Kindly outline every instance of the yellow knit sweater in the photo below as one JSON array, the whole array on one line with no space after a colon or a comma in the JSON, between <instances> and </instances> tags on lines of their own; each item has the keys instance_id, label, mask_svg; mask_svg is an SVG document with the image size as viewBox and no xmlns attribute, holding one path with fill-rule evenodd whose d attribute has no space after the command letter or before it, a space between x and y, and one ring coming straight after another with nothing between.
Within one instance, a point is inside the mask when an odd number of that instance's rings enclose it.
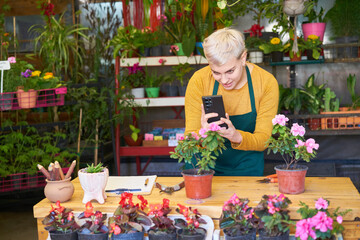
<instances>
[{"instance_id":1,"label":"yellow knit sweater","mask_svg":"<svg viewBox=\"0 0 360 240\"><path fill-rule=\"evenodd\" d=\"M239 150L258 151L263 151L265 148L265 143L271 135L272 129L272 120L277 113L279 98L279 90L277 81L272 74L253 64L247 62L250 72L254 91L256 110L257 114L256 125L254 133L246 132L238 130L241 134L243 138L242 142L239 144L232 143L232 147ZM202 96L212 95L215 80L213 77L210 67L207 66L194 73L188 84L185 99L185 109L186 127L185 134L195 131L196 133L201 127L201 112ZM230 116L235 115L242 115L251 112L251 105L248 84L246 83L241 89L225 90L220 83L217 95L223 96L225 110Z\"/></svg>"}]
</instances>

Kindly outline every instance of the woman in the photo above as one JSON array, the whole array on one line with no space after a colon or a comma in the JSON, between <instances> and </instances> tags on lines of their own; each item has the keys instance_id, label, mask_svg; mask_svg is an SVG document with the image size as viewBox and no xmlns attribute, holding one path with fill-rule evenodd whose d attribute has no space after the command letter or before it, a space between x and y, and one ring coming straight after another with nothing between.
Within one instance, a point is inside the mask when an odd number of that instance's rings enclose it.
<instances>
[{"instance_id":1,"label":"woman","mask_svg":"<svg viewBox=\"0 0 360 240\"><path fill-rule=\"evenodd\" d=\"M205 114L202 102L202 96L213 95L222 95L227 118L221 118L216 124L227 123L228 129L222 128L219 132L226 140L226 149L216 162L215 174L223 176L263 176L264 162L263 152L267 141L271 134L272 128L272 119L277 113L279 97L278 83L272 74L253 64L246 62L247 53L242 33L234 29L224 28L215 32L205 39L203 45L205 55L208 61L209 65L195 72L188 84L185 98L186 134L209 126L208 119L217 116L217 112Z\"/></svg>"}]
</instances>

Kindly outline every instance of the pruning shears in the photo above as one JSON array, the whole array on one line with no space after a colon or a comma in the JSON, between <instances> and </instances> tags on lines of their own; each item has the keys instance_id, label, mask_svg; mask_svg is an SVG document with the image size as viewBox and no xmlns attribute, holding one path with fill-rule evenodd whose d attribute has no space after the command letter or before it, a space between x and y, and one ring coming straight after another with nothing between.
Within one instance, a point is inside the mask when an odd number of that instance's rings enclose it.
<instances>
[{"instance_id":1,"label":"pruning shears","mask_svg":"<svg viewBox=\"0 0 360 240\"><path fill-rule=\"evenodd\" d=\"M278 181L278 179L277 174L273 174L265 176L265 178L260 180L257 180L257 182L264 183L277 183Z\"/></svg>"}]
</instances>

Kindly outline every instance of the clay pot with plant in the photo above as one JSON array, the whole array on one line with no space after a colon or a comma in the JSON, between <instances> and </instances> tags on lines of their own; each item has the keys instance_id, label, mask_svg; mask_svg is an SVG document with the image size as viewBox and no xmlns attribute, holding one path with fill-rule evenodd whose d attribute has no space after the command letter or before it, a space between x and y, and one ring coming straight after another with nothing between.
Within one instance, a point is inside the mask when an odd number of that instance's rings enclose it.
<instances>
[{"instance_id":1,"label":"clay pot with plant","mask_svg":"<svg viewBox=\"0 0 360 240\"><path fill-rule=\"evenodd\" d=\"M131 135L124 135L124 139L128 146L141 146L142 142L144 137L143 134L139 134L141 130L133 125L131 124L129 124L129 127L131 131Z\"/></svg>"},{"instance_id":2,"label":"clay pot with plant","mask_svg":"<svg viewBox=\"0 0 360 240\"><path fill-rule=\"evenodd\" d=\"M275 166L276 174L277 172L279 190L281 193L292 194L299 194L305 191L305 178L308 167L305 165L298 164L298 160L302 160L308 162L317 155L315 150L318 150L319 146L312 137L306 140L304 137L305 133L305 128L295 122L290 129L286 125L289 120L285 115L279 114L272 120L273 126L272 135L266 143L268 154L272 152L275 154L279 153L285 162L285 164Z\"/></svg>"},{"instance_id":3,"label":"clay pot with plant","mask_svg":"<svg viewBox=\"0 0 360 240\"><path fill-rule=\"evenodd\" d=\"M215 162L218 156L226 149L224 143L225 139L216 132L221 128L214 123L210 125L209 129L200 129L199 134L195 133L190 133L180 140L173 153L172 151L170 157L176 159L180 162L184 161L189 169L183 170L182 172L185 182L186 197L194 199L201 199L211 197L212 178L214 174L214 170L210 169L215 167Z\"/></svg>"},{"instance_id":4,"label":"clay pot with plant","mask_svg":"<svg viewBox=\"0 0 360 240\"><path fill-rule=\"evenodd\" d=\"M78 174L81 186L84 191L84 196L82 201L84 204L92 200L96 200L102 205L107 197L105 192L105 188L108 180L109 172L107 168L103 166L101 162L95 166L93 162L91 165L87 165L87 167L79 170Z\"/></svg>"}]
</instances>

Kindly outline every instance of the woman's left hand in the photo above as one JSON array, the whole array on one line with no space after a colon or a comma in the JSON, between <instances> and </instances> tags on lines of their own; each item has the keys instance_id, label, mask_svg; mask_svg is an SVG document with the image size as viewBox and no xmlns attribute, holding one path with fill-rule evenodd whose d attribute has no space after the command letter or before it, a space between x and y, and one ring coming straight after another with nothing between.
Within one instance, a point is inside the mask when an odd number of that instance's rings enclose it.
<instances>
[{"instance_id":1,"label":"woman's left hand","mask_svg":"<svg viewBox=\"0 0 360 240\"><path fill-rule=\"evenodd\" d=\"M229 116L226 112L226 118L221 118L220 120L228 125L228 128L223 128L217 132L221 135L221 136L226 138L230 141L234 143L241 143L242 141L242 135L237 131L229 118Z\"/></svg>"}]
</instances>

